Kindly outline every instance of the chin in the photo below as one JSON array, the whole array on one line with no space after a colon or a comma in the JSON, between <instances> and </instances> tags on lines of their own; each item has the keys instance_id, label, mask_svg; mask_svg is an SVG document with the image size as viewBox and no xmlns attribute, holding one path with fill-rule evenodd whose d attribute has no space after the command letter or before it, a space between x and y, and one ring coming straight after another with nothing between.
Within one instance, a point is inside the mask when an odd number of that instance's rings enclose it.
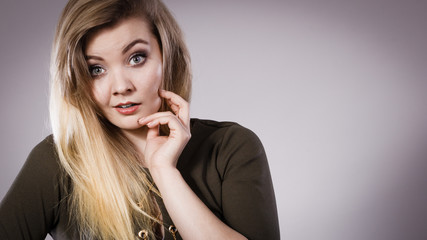
<instances>
[{"instance_id":1,"label":"chin","mask_svg":"<svg viewBox=\"0 0 427 240\"><path fill-rule=\"evenodd\" d=\"M120 121L111 122L113 123L112 124L123 130L134 130L138 129L142 127L137 121L140 118L136 117L131 117L131 118Z\"/></svg>"},{"instance_id":2,"label":"chin","mask_svg":"<svg viewBox=\"0 0 427 240\"><path fill-rule=\"evenodd\" d=\"M144 126L138 125L140 124L136 124L134 125L128 125L118 126L121 130L125 130L130 131L139 129L143 127Z\"/></svg>"},{"instance_id":3,"label":"chin","mask_svg":"<svg viewBox=\"0 0 427 240\"><path fill-rule=\"evenodd\" d=\"M141 128L144 127L140 125L136 122L132 123L126 124L115 125L118 126L120 129L125 130L136 130Z\"/></svg>"}]
</instances>

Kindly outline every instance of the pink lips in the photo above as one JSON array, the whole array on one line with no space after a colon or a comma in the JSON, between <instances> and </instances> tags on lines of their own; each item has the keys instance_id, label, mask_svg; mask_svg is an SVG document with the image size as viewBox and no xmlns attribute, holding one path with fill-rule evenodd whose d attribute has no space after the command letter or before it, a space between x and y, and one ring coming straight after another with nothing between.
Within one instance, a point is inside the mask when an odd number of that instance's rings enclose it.
<instances>
[{"instance_id":1,"label":"pink lips","mask_svg":"<svg viewBox=\"0 0 427 240\"><path fill-rule=\"evenodd\" d=\"M129 102L125 103L121 103L115 106L114 108L120 113L126 115L130 115L132 114L139 108L140 104L132 103L133 102Z\"/></svg>"}]
</instances>

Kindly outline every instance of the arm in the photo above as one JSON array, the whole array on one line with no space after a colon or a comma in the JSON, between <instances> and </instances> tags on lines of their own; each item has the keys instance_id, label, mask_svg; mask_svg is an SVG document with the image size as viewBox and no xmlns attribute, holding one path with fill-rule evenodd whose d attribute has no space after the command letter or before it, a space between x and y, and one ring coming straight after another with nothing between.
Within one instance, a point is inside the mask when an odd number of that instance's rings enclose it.
<instances>
[{"instance_id":1,"label":"arm","mask_svg":"<svg viewBox=\"0 0 427 240\"><path fill-rule=\"evenodd\" d=\"M250 239L255 240L269 239L273 240L280 239L279 226L274 192L268 164L264 149L259 139L254 133L247 129L235 124L228 129L225 133L218 151L218 165L222 175L222 207L223 213L226 223Z\"/></svg>"},{"instance_id":2,"label":"arm","mask_svg":"<svg viewBox=\"0 0 427 240\"><path fill-rule=\"evenodd\" d=\"M176 167L178 158L190 137L189 116L189 110L188 103L174 93L163 91L159 95L166 98L174 113L156 113L141 120L140 124L149 126L149 131L147 135L147 144L145 150L145 162L161 194L167 210L183 239L247 239L242 235L234 230L217 218L196 195L187 184ZM169 136L159 136L158 127L161 124L167 124L171 130Z\"/></svg>"},{"instance_id":3,"label":"arm","mask_svg":"<svg viewBox=\"0 0 427 240\"><path fill-rule=\"evenodd\" d=\"M242 235L234 230L217 218L195 194L186 183L177 169L156 169L151 173L162 195L163 200L169 214L176 225L183 239L247 239Z\"/></svg>"}]
</instances>

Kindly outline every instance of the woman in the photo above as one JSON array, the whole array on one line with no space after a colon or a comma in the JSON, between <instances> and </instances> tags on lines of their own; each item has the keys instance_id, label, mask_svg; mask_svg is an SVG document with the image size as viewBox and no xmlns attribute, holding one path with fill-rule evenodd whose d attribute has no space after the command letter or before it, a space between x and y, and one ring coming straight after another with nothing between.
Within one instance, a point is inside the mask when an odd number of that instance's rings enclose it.
<instances>
[{"instance_id":1,"label":"woman","mask_svg":"<svg viewBox=\"0 0 427 240\"><path fill-rule=\"evenodd\" d=\"M164 4L157 0L70 0L64 10L58 25L53 49L50 109L53 135L48 137L33 149L26 163L0 206L0 239L43 239L48 232L56 239L268 239L279 239L279 230L273 189L264 151L257 137L250 131L234 123L194 119L189 118L189 100L191 85L190 60L178 26Z\"/></svg>"}]
</instances>

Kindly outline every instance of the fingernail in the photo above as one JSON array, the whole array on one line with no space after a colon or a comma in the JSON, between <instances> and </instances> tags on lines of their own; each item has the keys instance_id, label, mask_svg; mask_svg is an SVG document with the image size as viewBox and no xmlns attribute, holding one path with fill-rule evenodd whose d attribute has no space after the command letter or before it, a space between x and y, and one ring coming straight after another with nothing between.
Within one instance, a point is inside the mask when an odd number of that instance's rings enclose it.
<instances>
[{"instance_id":1,"label":"fingernail","mask_svg":"<svg viewBox=\"0 0 427 240\"><path fill-rule=\"evenodd\" d=\"M142 117L144 118L140 118L138 121L139 123L144 122L142 121L146 118Z\"/></svg>"}]
</instances>

